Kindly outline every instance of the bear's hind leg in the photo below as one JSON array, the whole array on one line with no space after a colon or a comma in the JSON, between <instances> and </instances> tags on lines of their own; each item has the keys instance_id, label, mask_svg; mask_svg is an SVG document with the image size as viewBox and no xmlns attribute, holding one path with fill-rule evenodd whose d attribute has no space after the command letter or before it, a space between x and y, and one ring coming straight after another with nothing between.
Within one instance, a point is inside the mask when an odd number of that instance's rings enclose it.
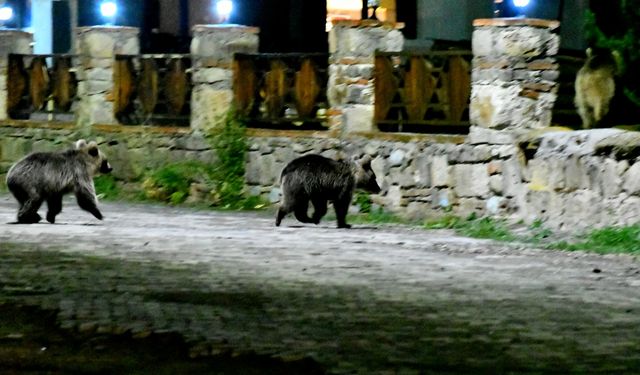
<instances>
[{"instance_id":1,"label":"bear's hind leg","mask_svg":"<svg viewBox=\"0 0 640 375\"><path fill-rule=\"evenodd\" d=\"M46 217L47 221L53 224L55 223L55 218L62 210L62 195L56 195L48 198L47 201L48 211Z\"/></svg>"},{"instance_id":2,"label":"bear's hind leg","mask_svg":"<svg viewBox=\"0 0 640 375\"><path fill-rule=\"evenodd\" d=\"M312 223L312 219L308 217L309 200L305 198L301 198L296 200L294 210L294 214L297 220L303 223Z\"/></svg>"},{"instance_id":3,"label":"bear's hind leg","mask_svg":"<svg viewBox=\"0 0 640 375\"><path fill-rule=\"evenodd\" d=\"M21 206L18 213L18 222L21 223L28 224L37 223L41 221L41 216L37 212L43 202L42 198L36 197L38 198L31 198L25 201Z\"/></svg>"},{"instance_id":4,"label":"bear's hind leg","mask_svg":"<svg viewBox=\"0 0 640 375\"><path fill-rule=\"evenodd\" d=\"M312 203L314 207L314 212L310 221L318 225L321 219L327 212L327 200L321 199L314 199L313 198Z\"/></svg>"}]
</instances>

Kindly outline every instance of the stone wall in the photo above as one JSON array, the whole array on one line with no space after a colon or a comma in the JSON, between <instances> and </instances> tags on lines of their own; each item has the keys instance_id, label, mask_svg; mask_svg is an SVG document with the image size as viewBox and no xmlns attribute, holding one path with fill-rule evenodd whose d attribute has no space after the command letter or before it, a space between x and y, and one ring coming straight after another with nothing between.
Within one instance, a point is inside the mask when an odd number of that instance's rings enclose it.
<instances>
[{"instance_id":1,"label":"stone wall","mask_svg":"<svg viewBox=\"0 0 640 375\"><path fill-rule=\"evenodd\" d=\"M374 126L373 56L376 49L394 51L401 49L402 37L392 25L373 22L338 24L333 32L329 90L332 130L326 132L249 130L250 147L246 167L247 191L276 203L280 200L279 174L286 163L306 153L318 153L333 158L367 154L373 157L372 165L382 188L381 194L372 196L374 203L401 216L420 218L451 213L463 217L471 214L507 217L528 222L541 219L554 228L567 229L635 223L640 212L640 146L640 137L637 133L609 129L571 132L549 127L551 106L555 100L557 69L553 56L557 53L557 24L549 21L519 19L477 21L474 36L474 62L471 113L472 126L467 136L450 136L380 133ZM123 186L134 189L149 171L175 161L195 159L214 164L217 157L201 133L222 118L231 100L231 52L253 52L257 47L257 29L230 26L221 28L203 27L197 30L192 52L195 56L192 128L129 127L114 125L95 125L98 120L100 106L93 102L85 107L93 118L91 127L70 125L0 121L0 177L2 181L11 164L30 152L65 148L79 138L98 139L114 167L114 175ZM83 92L108 105L110 87L106 82L112 54L118 45L136 47L134 42L117 43L117 37L108 49L83 52L84 70L79 73Z\"/></svg>"},{"instance_id":2,"label":"stone wall","mask_svg":"<svg viewBox=\"0 0 640 375\"><path fill-rule=\"evenodd\" d=\"M573 230L581 228L635 223L640 214L640 163L636 163L640 150L640 137L638 133L612 129L602 130L533 132L515 144L498 145L485 143L440 142L427 136L392 136L373 138L355 136L336 138L314 132L283 133L252 130L246 168L247 191L253 195L260 195L274 204L280 200L279 174L286 163L305 153L317 153L334 158L368 154L373 157L372 165L382 189L382 194L372 196L373 202L387 210L409 218L423 218L451 214L464 217L474 212L481 216L505 217L530 223L540 218L551 228ZM184 129L137 128L117 126L99 126L89 137L99 141L114 167L113 175L128 189L137 189L147 172L172 162L191 159L215 164L216 156L200 133ZM87 135L70 126L51 126L0 125L0 178L4 183L4 176L11 164L31 151L46 151L68 147L74 140Z\"/></svg>"},{"instance_id":3,"label":"stone wall","mask_svg":"<svg viewBox=\"0 0 640 375\"><path fill-rule=\"evenodd\" d=\"M470 116L471 123L477 126L496 129L541 128L551 126L551 112L556 99L558 88L556 82L559 75L558 66L555 60L559 47L559 37L556 33L560 23L556 21L529 19L498 19L481 19L474 21L473 46L473 65Z\"/></svg>"}]
</instances>

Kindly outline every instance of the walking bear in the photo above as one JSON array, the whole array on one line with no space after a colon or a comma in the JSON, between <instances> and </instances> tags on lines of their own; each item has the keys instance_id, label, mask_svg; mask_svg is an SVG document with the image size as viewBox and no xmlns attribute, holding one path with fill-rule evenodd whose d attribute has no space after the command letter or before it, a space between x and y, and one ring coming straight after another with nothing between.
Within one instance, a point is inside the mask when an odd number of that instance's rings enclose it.
<instances>
[{"instance_id":1,"label":"walking bear","mask_svg":"<svg viewBox=\"0 0 640 375\"><path fill-rule=\"evenodd\" d=\"M577 73L575 84L575 96L574 101L578 112L582 120L582 125L584 129L589 129L597 125L609 111L609 105L615 93L615 78L620 72L621 55L616 51L612 51L604 49L593 49L589 48L587 51L587 59L584 65Z\"/></svg>"},{"instance_id":2,"label":"walking bear","mask_svg":"<svg viewBox=\"0 0 640 375\"><path fill-rule=\"evenodd\" d=\"M318 155L311 154L293 160L283 169L280 180L283 196L281 204L278 210L275 225L279 226L282 220L288 213L293 212L299 222L318 224L327 211L327 201L332 201L336 213L338 228L351 228L346 222L346 217L352 198L354 189L359 188L372 193L380 193L380 188L376 181L376 177L371 167L371 158L367 155L361 160L337 161ZM310 219L307 213L310 200L314 207L314 213Z\"/></svg>"},{"instance_id":3,"label":"walking bear","mask_svg":"<svg viewBox=\"0 0 640 375\"><path fill-rule=\"evenodd\" d=\"M46 217L48 222L55 223L55 216L61 212L63 195L74 191L79 206L101 220L103 216L97 206L93 177L99 173L109 173L112 169L104 155L99 149L95 142L88 143L84 140L80 140L75 143L75 148L60 152L45 152L33 153L20 160L9 170L6 181L9 189L20 204L17 218L19 223L38 223L41 219L38 210L43 202L47 201L48 211Z\"/></svg>"}]
</instances>

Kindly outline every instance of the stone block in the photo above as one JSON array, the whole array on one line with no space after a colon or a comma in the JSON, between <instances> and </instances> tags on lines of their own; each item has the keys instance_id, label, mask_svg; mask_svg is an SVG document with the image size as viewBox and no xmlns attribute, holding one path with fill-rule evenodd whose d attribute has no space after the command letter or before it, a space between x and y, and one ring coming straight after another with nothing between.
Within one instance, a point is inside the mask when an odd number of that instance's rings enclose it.
<instances>
[{"instance_id":1,"label":"stone block","mask_svg":"<svg viewBox=\"0 0 640 375\"><path fill-rule=\"evenodd\" d=\"M432 158L431 165L431 187L446 187L451 185L451 180L450 169L447 156L445 155L437 155Z\"/></svg>"},{"instance_id":2,"label":"stone block","mask_svg":"<svg viewBox=\"0 0 640 375\"><path fill-rule=\"evenodd\" d=\"M418 155L413 159L412 164L415 171L413 176L415 185L419 187L431 187L431 162L429 157L422 155Z\"/></svg>"},{"instance_id":3,"label":"stone block","mask_svg":"<svg viewBox=\"0 0 640 375\"><path fill-rule=\"evenodd\" d=\"M640 195L640 163L634 163L625 173L623 177L623 187L624 191L631 195Z\"/></svg>"},{"instance_id":4,"label":"stone block","mask_svg":"<svg viewBox=\"0 0 640 375\"><path fill-rule=\"evenodd\" d=\"M358 132L369 133L374 131L375 127L373 115L374 115L374 105L352 105L347 107L343 108L343 131L346 133L354 133Z\"/></svg>"},{"instance_id":5,"label":"stone block","mask_svg":"<svg viewBox=\"0 0 640 375\"><path fill-rule=\"evenodd\" d=\"M502 195L504 186L503 177L502 175L497 174L495 175L491 175L489 179L489 185L491 192L496 193L494 194Z\"/></svg>"},{"instance_id":6,"label":"stone block","mask_svg":"<svg viewBox=\"0 0 640 375\"><path fill-rule=\"evenodd\" d=\"M345 57L358 57L363 58L368 61L373 61L374 55L376 51L389 52L397 52L402 51L404 43L404 39L401 32L387 24L381 23L368 25L363 27L351 24L335 24L330 32L329 39L329 49L335 59L339 59Z\"/></svg>"},{"instance_id":7,"label":"stone block","mask_svg":"<svg viewBox=\"0 0 640 375\"><path fill-rule=\"evenodd\" d=\"M191 54L196 57L203 57L210 58L224 64L230 64L233 60L234 53L253 53L258 51L259 39L258 35L259 29L254 27L250 27L235 25L195 25L193 31L193 36L190 48Z\"/></svg>"},{"instance_id":8,"label":"stone block","mask_svg":"<svg viewBox=\"0 0 640 375\"><path fill-rule=\"evenodd\" d=\"M198 83L222 83L226 84L226 88L231 89L231 86L233 78L233 72L231 69L221 68L199 68L194 70L192 77L192 81L197 84ZM217 88L223 88L222 86Z\"/></svg>"},{"instance_id":9,"label":"stone block","mask_svg":"<svg viewBox=\"0 0 640 375\"><path fill-rule=\"evenodd\" d=\"M487 172L487 168L485 164L459 164L453 166L454 191L458 197L487 197L489 194L489 176Z\"/></svg>"},{"instance_id":10,"label":"stone block","mask_svg":"<svg viewBox=\"0 0 640 375\"><path fill-rule=\"evenodd\" d=\"M199 85L194 87L192 92L191 109L191 129L207 130L222 125L225 119L233 98L233 94L232 90L224 89L218 90L205 85Z\"/></svg>"},{"instance_id":11,"label":"stone block","mask_svg":"<svg viewBox=\"0 0 640 375\"><path fill-rule=\"evenodd\" d=\"M474 57L485 56L490 56L493 54L495 41L494 38L493 29L486 27L481 27L474 30L472 34L472 49Z\"/></svg>"}]
</instances>

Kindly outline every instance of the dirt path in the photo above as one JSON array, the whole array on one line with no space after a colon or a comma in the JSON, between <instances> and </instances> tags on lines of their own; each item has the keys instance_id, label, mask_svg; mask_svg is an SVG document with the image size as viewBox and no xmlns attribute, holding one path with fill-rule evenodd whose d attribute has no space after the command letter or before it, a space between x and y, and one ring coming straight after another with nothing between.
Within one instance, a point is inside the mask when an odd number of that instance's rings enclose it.
<instances>
[{"instance_id":1,"label":"dirt path","mask_svg":"<svg viewBox=\"0 0 640 375\"><path fill-rule=\"evenodd\" d=\"M0 301L59 309L58 320L62 327L88 332L180 332L193 346L193 353L252 352L286 358L312 357L333 373L483 373L640 373L640 263L629 257L546 251L458 237L447 231L426 231L403 227L360 225L351 230L336 230L332 221L316 226L302 226L288 217L280 228L274 228L272 217L260 214L214 212L141 205L103 204L104 223L79 210L72 201L66 202L58 224L12 225L17 207L7 195L0 198Z\"/></svg>"}]
</instances>

